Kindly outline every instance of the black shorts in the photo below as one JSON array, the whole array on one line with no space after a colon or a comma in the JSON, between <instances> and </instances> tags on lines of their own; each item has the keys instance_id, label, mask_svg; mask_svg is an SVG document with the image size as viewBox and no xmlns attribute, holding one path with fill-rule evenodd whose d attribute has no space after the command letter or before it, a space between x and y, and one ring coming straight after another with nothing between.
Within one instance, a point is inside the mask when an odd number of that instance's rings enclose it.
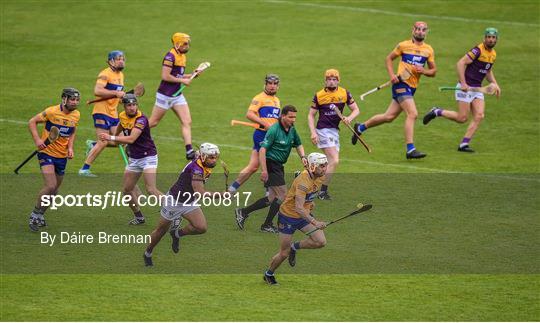
<instances>
[{"instance_id":1,"label":"black shorts","mask_svg":"<svg viewBox=\"0 0 540 323\"><path fill-rule=\"evenodd\" d=\"M268 174L268 179L265 183L264 187L281 186L286 185L285 178L284 170L284 166L282 164L275 161L267 158L266 161L267 168Z\"/></svg>"}]
</instances>

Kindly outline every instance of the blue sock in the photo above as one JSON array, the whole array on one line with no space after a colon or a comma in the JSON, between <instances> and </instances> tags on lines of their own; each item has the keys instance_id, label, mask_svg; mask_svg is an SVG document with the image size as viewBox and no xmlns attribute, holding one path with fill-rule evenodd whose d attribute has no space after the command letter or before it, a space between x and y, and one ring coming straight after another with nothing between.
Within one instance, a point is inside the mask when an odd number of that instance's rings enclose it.
<instances>
[{"instance_id":1,"label":"blue sock","mask_svg":"<svg viewBox=\"0 0 540 323\"><path fill-rule=\"evenodd\" d=\"M295 251L300 249L300 242L294 242L291 247L294 251L295 249Z\"/></svg>"},{"instance_id":2,"label":"blue sock","mask_svg":"<svg viewBox=\"0 0 540 323\"><path fill-rule=\"evenodd\" d=\"M235 181L230 185L236 190L242 185L236 181Z\"/></svg>"},{"instance_id":3,"label":"blue sock","mask_svg":"<svg viewBox=\"0 0 540 323\"><path fill-rule=\"evenodd\" d=\"M274 272L269 269L267 269L265 273L265 275L272 276L274 275Z\"/></svg>"},{"instance_id":4,"label":"blue sock","mask_svg":"<svg viewBox=\"0 0 540 323\"><path fill-rule=\"evenodd\" d=\"M367 126L366 128L365 124L361 123L363 124L361 124L357 127L357 131L361 133L362 133L367 130Z\"/></svg>"},{"instance_id":5,"label":"blue sock","mask_svg":"<svg viewBox=\"0 0 540 323\"><path fill-rule=\"evenodd\" d=\"M91 166L91 165L85 163L82 168L84 170L89 170Z\"/></svg>"},{"instance_id":6,"label":"blue sock","mask_svg":"<svg viewBox=\"0 0 540 323\"><path fill-rule=\"evenodd\" d=\"M407 146L407 153L409 153L415 150L415 147L413 143L408 143Z\"/></svg>"}]
</instances>

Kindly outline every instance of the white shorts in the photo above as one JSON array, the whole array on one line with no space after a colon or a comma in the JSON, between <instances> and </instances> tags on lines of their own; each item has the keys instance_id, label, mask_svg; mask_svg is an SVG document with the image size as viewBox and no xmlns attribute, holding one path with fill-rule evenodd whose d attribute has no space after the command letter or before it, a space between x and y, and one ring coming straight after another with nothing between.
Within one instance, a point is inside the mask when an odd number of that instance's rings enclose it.
<instances>
[{"instance_id":1,"label":"white shorts","mask_svg":"<svg viewBox=\"0 0 540 323\"><path fill-rule=\"evenodd\" d=\"M176 197L170 195L168 191L167 194L163 197L162 202L162 206L160 212L161 216L167 220L171 221L180 220L182 216L200 208L199 206L195 205L189 205L189 203L177 202L175 201Z\"/></svg>"},{"instance_id":2,"label":"white shorts","mask_svg":"<svg viewBox=\"0 0 540 323\"><path fill-rule=\"evenodd\" d=\"M158 166L158 157L159 156L155 155L154 156L150 156L138 159L133 158L129 157L128 164L125 168L125 170L133 172L138 172L138 173L142 172L147 169L151 169L159 167Z\"/></svg>"},{"instance_id":3,"label":"white shorts","mask_svg":"<svg viewBox=\"0 0 540 323\"><path fill-rule=\"evenodd\" d=\"M162 94L158 92L156 92L156 97L155 106L157 106L163 109L167 110L176 105L186 105L188 104L183 94L178 95L180 96L174 97L170 97Z\"/></svg>"},{"instance_id":4,"label":"white shorts","mask_svg":"<svg viewBox=\"0 0 540 323\"><path fill-rule=\"evenodd\" d=\"M338 152L340 148L339 135L338 129L334 128L325 128L321 129L316 129L316 132L319 140L317 146L319 148L325 148L336 147L336 148Z\"/></svg>"},{"instance_id":5,"label":"white shorts","mask_svg":"<svg viewBox=\"0 0 540 323\"><path fill-rule=\"evenodd\" d=\"M455 97L456 101L467 102L465 103L470 103L475 99L485 100L484 99L484 94L479 92L474 92L468 91L470 92L465 92L460 90L456 90L458 91L455 91ZM457 83L456 87L460 87L462 85L459 83Z\"/></svg>"}]
</instances>

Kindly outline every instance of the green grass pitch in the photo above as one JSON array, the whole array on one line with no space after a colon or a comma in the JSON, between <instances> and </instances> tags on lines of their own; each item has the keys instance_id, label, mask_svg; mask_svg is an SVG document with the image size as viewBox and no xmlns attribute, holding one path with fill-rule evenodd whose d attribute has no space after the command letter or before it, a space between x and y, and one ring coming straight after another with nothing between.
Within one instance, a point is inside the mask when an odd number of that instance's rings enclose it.
<instances>
[{"instance_id":1,"label":"green grass pitch","mask_svg":"<svg viewBox=\"0 0 540 323\"><path fill-rule=\"evenodd\" d=\"M131 2L9 1L0 2L0 87L0 206L1 295L0 321L197 321L540 321L540 197L540 124L538 67L540 63L540 6L538 1L426 1L406 2L380 1L264 1ZM439 86L456 84L455 63L468 49L481 42L484 28L494 26L501 32L494 71L502 90L502 98L486 97L486 118L471 143L478 153L464 156L455 150L467 126L436 119L428 127L416 122L415 144L429 156L421 161L405 161L403 118L366 132L365 139L373 148L372 154L350 145L348 129L342 129L341 163L331 189L334 201L317 201L316 214L327 221L348 213L358 201L374 203L374 209L327 229L328 246L321 250L298 252L298 264L293 270L285 262L276 274L281 285L272 288L262 282L262 273L278 246L277 237L257 232L266 211L252 215L244 232L236 230L232 206L204 208L210 226L206 235L184 239L180 255L171 254L167 236L154 252L155 268L144 268L141 257L144 244L41 245L38 234L29 233L26 222L42 180L35 161L30 162L17 177L11 170L34 149L25 122L46 107L58 103L61 89L71 85L82 91L83 101L90 99L97 73L106 66L106 54L113 49L124 50L127 58L125 74L127 88L142 80L147 90L140 108L149 116L159 79L162 57L170 47L170 35L178 31L191 34L192 46L188 56L188 71L207 60L213 65L185 91L192 112L194 143L216 142L232 172L238 172L247 162L251 144L251 130L228 125L231 119L243 119L251 98L261 90L265 73L274 72L281 76L280 100L299 107L297 128L308 152L317 151L309 141L307 113L312 95L323 86L323 72L330 67L340 69L343 85L356 96L387 80L383 59L397 43L410 37L410 27L415 20L426 20L431 28L426 41L434 48L438 72L435 78L423 77L415 97L420 117L433 105L456 109L452 93L436 91ZM158 219L158 208L144 207L149 223L135 228L126 226L131 211L117 207L102 211L95 208L71 207L47 212L48 232L117 233L149 234ZM84 161L84 140L94 137L90 107L82 105L74 159L68 163L68 173L60 194L121 190L122 161L116 149L105 150L93 167L97 179L80 178L75 174ZM166 191L185 164L179 122L169 113L153 132L159 153L158 188ZM361 121L385 110L390 100L389 90L384 90L359 103ZM263 193L257 174L242 189L253 192L252 200ZM211 189L223 189L223 176L218 168L209 183ZM288 174L302 165L293 153L286 167Z\"/></svg>"}]
</instances>

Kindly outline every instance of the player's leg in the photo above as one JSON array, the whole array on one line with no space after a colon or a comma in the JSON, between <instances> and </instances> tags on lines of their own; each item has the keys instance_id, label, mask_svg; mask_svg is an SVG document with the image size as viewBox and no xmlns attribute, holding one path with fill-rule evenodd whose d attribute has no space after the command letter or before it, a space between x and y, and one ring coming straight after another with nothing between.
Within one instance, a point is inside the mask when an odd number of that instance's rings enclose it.
<instances>
[{"instance_id":1,"label":"player's leg","mask_svg":"<svg viewBox=\"0 0 540 323\"><path fill-rule=\"evenodd\" d=\"M278 231L276 227L273 223L274 219L278 213L282 203L285 199L287 191L287 187L284 183L284 185L274 186L269 186L269 196L268 196L270 203L269 210L264 222L261 226L260 230L263 232L273 233L277 233Z\"/></svg>"},{"instance_id":2,"label":"player's leg","mask_svg":"<svg viewBox=\"0 0 540 323\"><path fill-rule=\"evenodd\" d=\"M397 118L400 114L402 110L398 102L393 99L389 105L386 111L382 114L378 114L373 116L363 123L355 123L353 128L358 135L360 135L368 129L379 125L385 123L391 122ZM357 143L357 137L353 134L351 138L353 146Z\"/></svg>"},{"instance_id":3,"label":"player's leg","mask_svg":"<svg viewBox=\"0 0 540 323\"><path fill-rule=\"evenodd\" d=\"M90 171L91 166L95 160L106 147L117 146L113 144L110 144L106 141L99 140L99 136L101 133L105 133L113 135L116 133L117 126L116 124L112 125L110 120L106 119L106 117L102 117L94 115L94 119L95 129L97 141L91 141L87 143L89 150L84 164L79 171L79 175L84 176L91 177L95 177L97 176Z\"/></svg>"},{"instance_id":4,"label":"player's leg","mask_svg":"<svg viewBox=\"0 0 540 323\"><path fill-rule=\"evenodd\" d=\"M182 228L178 230L178 236L181 237L187 235L195 235L204 234L207 230L208 225L205 217L203 213L201 208L198 207L181 216L189 222Z\"/></svg>"},{"instance_id":5,"label":"player's leg","mask_svg":"<svg viewBox=\"0 0 540 323\"><path fill-rule=\"evenodd\" d=\"M167 108L164 108L158 105L155 105L152 110L151 116L150 116L149 120L149 124L150 128L156 127L165 115L167 111Z\"/></svg>"},{"instance_id":6,"label":"player's leg","mask_svg":"<svg viewBox=\"0 0 540 323\"><path fill-rule=\"evenodd\" d=\"M339 163L339 151L337 146L332 147L322 148L323 152L327 156L328 162L327 170L325 175L325 179L321 187L321 189L318 195L319 199L324 200L332 200L328 192L328 185L329 185L333 175L336 170Z\"/></svg>"},{"instance_id":7,"label":"player's leg","mask_svg":"<svg viewBox=\"0 0 540 323\"><path fill-rule=\"evenodd\" d=\"M442 117L454 121L458 123L464 123L467 121L468 115L470 111L470 106L472 101L476 95L475 93L459 91L456 91L455 98L458 103L458 111L446 110L439 107L435 107L431 108L429 112L423 117L423 124L426 125L432 120L438 117Z\"/></svg>"},{"instance_id":8,"label":"player's leg","mask_svg":"<svg viewBox=\"0 0 540 323\"><path fill-rule=\"evenodd\" d=\"M136 189L136 185L138 181L141 176L142 169L138 169L132 164L134 159L130 159L130 163L126 169L124 173L123 184L123 191L124 195L129 195L131 198L129 205L133 213L134 217L133 219L129 221L129 225L137 225L145 223L145 219L139 207L138 202L140 191Z\"/></svg>"},{"instance_id":9,"label":"player's leg","mask_svg":"<svg viewBox=\"0 0 540 323\"><path fill-rule=\"evenodd\" d=\"M404 125L404 134L406 146L406 159L418 159L426 157L426 154L421 152L417 150L414 144L414 126L418 116L418 114L415 102L412 96L403 99L400 103L401 108L405 111L406 115L406 119Z\"/></svg>"},{"instance_id":10,"label":"player's leg","mask_svg":"<svg viewBox=\"0 0 540 323\"><path fill-rule=\"evenodd\" d=\"M289 263L293 268L296 264L296 255L299 249L316 249L323 248L326 244L326 239L323 230L319 230L312 233L309 237L297 242L291 243L290 248ZM315 229L315 226L304 221L305 224L299 229L304 233L310 232Z\"/></svg>"},{"instance_id":11,"label":"player's leg","mask_svg":"<svg viewBox=\"0 0 540 323\"><path fill-rule=\"evenodd\" d=\"M264 281L271 285L277 284L277 281L275 280L274 273L277 269L282 263L289 255L291 242L292 242L292 233L288 234L280 232L279 234L280 248L279 252L274 255L271 259L269 267L265 272L263 277Z\"/></svg>"},{"instance_id":12,"label":"player's leg","mask_svg":"<svg viewBox=\"0 0 540 323\"><path fill-rule=\"evenodd\" d=\"M145 251L143 256L144 260L146 266L153 266L152 255L153 250L167 232L172 220L166 218L162 215L159 220L158 224L151 234L151 242L147 247Z\"/></svg>"},{"instance_id":13,"label":"player's leg","mask_svg":"<svg viewBox=\"0 0 540 323\"><path fill-rule=\"evenodd\" d=\"M229 188L229 192L233 193L237 191L239 187L251 177L258 170L259 166L258 151L254 149L251 153L250 158L248 165L241 170L238 176L235 181L231 184Z\"/></svg>"},{"instance_id":14,"label":"player's leg","mask_svg":"<svg viewBox=\"0 0 540 323\"><path fill-rule=\"evenodd\" d=\"M485 103L483 99L477 98L471 102L472 119L468 127L464 137L461 142L459 146L458 151L467 152L474 152L469 145L470 141L477 130L480 124L486 115L484 114L485 108Z\"/></svg>"},{"instance_id":15,"label":"player's leg","mask_svg":"<svg viewBox=\"0 0 540 323\"><path fill-rule=\"evenodd\" d=\"M54 163L46 164L39 156L41 164L41 170L42 176L44 183L42 187L38 193L37 200L34 208L30 215L29 220L29 228L33 231L38 232L42 222L41 220L46 209L46 208L43 202L43 196L53 196L57 188L57 178L54 169Z\"/></svg>"},{"instance_id":16,"label":"player's leg","mask_svg":"<svg viewBox=\"0 0 540 323\"><path fill-rule=\"evenodd\" d=\"M172 110L174 111L181 123L181 130L184 141L186 152L186 158L189 160L195 158L195 152L192 147L191 128L192 121L190 112L188 104L184 99L185 104L177 104L173 105Z\"/></svg>"},{"instance_id":17,"label":"player's leg","mask_svg":"<svg viewBox=\"0 0 540 323\"><path fill-rule=\"evenodd\" d=\"M145 184L145 188L146 192L150 195L153 195L157 197L163 196L163 194L157 187L157 168L145 168L143 172L143 177Z\"/></svg>"}]
</instances>

